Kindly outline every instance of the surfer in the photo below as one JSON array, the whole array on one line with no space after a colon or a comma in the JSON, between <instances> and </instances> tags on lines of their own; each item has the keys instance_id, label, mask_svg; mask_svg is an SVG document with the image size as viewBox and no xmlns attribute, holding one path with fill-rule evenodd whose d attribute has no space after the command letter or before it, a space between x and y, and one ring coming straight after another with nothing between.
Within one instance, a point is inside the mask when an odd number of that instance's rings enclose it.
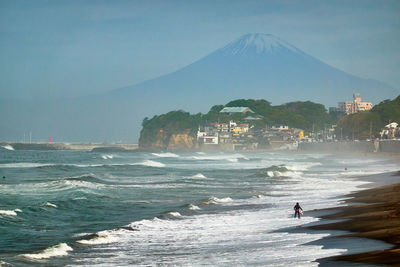
<instances>
[{"instance_id":1,"label":"surfer","mask_svg":"<svg viewBox=\"0 0 400 267\"><path fill-rule=\"evenodd\" d=\"M302 208L300 206L298 202L297 202L295 206L294 207L295 212L294 217L295 219L297 215L300 220L300 215L302 215Z\"/></svg>"}]
</instances>

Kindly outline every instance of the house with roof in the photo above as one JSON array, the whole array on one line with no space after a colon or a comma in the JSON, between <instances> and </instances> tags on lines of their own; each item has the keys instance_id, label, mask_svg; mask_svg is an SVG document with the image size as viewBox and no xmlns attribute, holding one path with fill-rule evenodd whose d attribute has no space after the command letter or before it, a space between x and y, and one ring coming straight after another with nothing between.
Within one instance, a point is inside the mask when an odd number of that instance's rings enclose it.
<instances>
[{"instance_id":1,"label":"house with roof","mask_svg":"<svg viewBox=\"0 0 400 267\"><path fill-rule=\"evenodd\" d=\"M219 112L222 113L226 113L230 114L239 113L243 113L243 114L248 112L251 113L256 113L249 108L247 107L225 107Z\"/></svg>"}]
</instances>

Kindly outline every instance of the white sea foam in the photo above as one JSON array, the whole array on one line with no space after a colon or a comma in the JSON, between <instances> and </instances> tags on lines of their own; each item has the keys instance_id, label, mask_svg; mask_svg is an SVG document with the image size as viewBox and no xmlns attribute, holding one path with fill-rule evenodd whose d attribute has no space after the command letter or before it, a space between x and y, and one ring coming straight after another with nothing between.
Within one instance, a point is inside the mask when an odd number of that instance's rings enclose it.
<instances>
[{"instance_id":1,"label":"white sea foam","mask_svg":"<svg viewBox=\"0 0 400 267\"><path fill-rule=\"evenodd\" d=\"M87 200L87 198L85 197L78 197L76 198L72 199L74 200Z\"/></svg>"},{"instance_id":2,"label":"white sea foam","mask_svg":"<svg viewBox=\"0 0 400 267\"><path fill-rule=\"evenodd\" d=\"M201 173L198 173L194 175L189 178L199 179L203 179L207 177L205 176Z\"/></svg>"},{"instance_id":3,"label":"white sea foam","mask_svg":"<svg viewBox=\"0 0 400 267\"><path fill-rule=\"evenodd\" d=\"M165 158L169 157L170 158L177 158L180 156L178 155L173 153L167 152L169 153L152 153L152 155L159 157Z\"/></svg>"},{"instance_id":4,"label":"white sea foam","mask_svg":"<svg viewBox=\"0 0 400 267\"><path fill-rule=\"evenodd\" d=\"M54 164L41 163L25 162L21 162L17 163L10 163L0 164L0 168L33 168L47 166L54 166Z\"/></svg>"},{"instance_id":5,"label":"white sea foam","mask_svg":"<svg viewBox=\"0 0 400 267\"><path fill-rule=\"evenodd\" d=\"M113 159L114 156L110 154L111 155L106 154L101 156L103 157L101 158L106 159Z\"/></svg>"},{"instance_id":6,"label":"white sea foam","mask_svg":"<svg viewBox=\"0 0 400 267\"><path fill-rule=\"evenodd\" d=\"M197 205L190 204L189 207L190 210L200 210L200 207L196 206Z\"/></svg>"},{"instance_id":7,"label":"white sea foam","mask_svg":"<svg viewBox=\"0 0 400 267\"><path fill-rule=\"evenodd\" d=\"M174 217L181 217L182 215L178 212L168 212L168 214Z\"/></svg>"},{"instance_id":8,"label":"white sea foam","mask_svg":"<svg viewBox=\"0 0 400 267\"><path fill-rule=\"evenodd\" d=\"M69 251L73 251L73 249L65 243L61 243L54 246L52 246L41 251L37 253L29 254L21 254L20 256L31 259L35 260L46 259L53 257L62 256L67 256Z\"/></svg>"},{"instance_id":9,"label":"white sea foam","mask_svg":"<svg viewBox=\"0 0 400 267\"><path fill-rule=\"evenodd\" d=\"M299 178L301 176L301 172L285 171L279 172L281 171L267 171L267 173L268 177L272 177L276 178L281 177L288 177Z\"/></svg>"},{"instance_id":10,"label":"white sea foam","mask_svg":"<svg viewBox=\"0 0 400 267\"><path fill-rule=\"evenodd\" d=\"M137 163L140 165L154 167L165 167L166 165L162 163L155 161L150 160L146 160L140 163Z\"/></svg>"},{"instance_id":11,"label":"white sea foam","mask_svg":"<svg viewBox=\"0 0 400 267\"><path fill-rule=\"evenodd\" d=\"M97 183L84 181L74 180L65 180L63 181L64 185L65 185L71 188L78 187L88 188L95 189L101 188L105 187L105 185Z\"/></svg>"},{"instance_id":12,"label":"white sea foam","mask_svg":"<svg viewBox=\"0 0 400 267\"><path fill-rule=\"evenodd\" d=\"M113 231L103 231L94 235L92 238L88 239L84 239L76 241L78 243L88 245L95 245L104 244L113 243L118 241L119 240L108 233L111 233Z\"/></svg>"},{"instance_id":13,"label":"white sea foam","mask_svg":"<svg viewBox=\"0 0 400 267\"><path fill-rule=\"evenodd\" d=\"M16 210L0 210L0 215L15 216L17 216L17 214Z\"/></svg>"},{"instance_id":14,"label":"white sea foam","mask_svg":"<svg viewBox=\"0 0 400 267\"><path fill-rule=\"evenodd\" d=\"M12 151L16 150L10 145L6 145L1 147L4 147L2 148Z\"/></svg>"},{"instance_id":15,"label":"white sea foam","mask_svg":"<svg viewBox=\"0 0 400 267\"><path fill-rule=\"evenodd\" d=\"M0 267L8 267L15 266L4 261L1 261L0 259Z\"/></svg>"},{"instance_id":16,"label":"white sea foam","mask_svg":"<svg viewBox=\"0 0 400 267\"><path fill-rule=\"evenodd\" d=\"M55 204L48 202L43 203L47 206L54 207L52 208L57 208L57 204L56 206Z\"/></svg>"},{"instance_id":17,"label":"white sea foam","mask_svg":"<svg viewBox=\"0 0 400 267\"><path fill-rule=\"evenodd\" d=\"M270 177L281 177L282 175L282 173L278 171L267 171L267 175Z\"/></svg>"},{"instance_id":18,"label":"white sea foam","mask_svg":"<svg viewBox=\"0 0 400 267\"><path fill-rule=\"evenodd\" d=\"M212 204L225 203L234 201L231 199L233 198L228 197L222 198L213 197L211 197L204 203L208 204Z\"/></svg>"},{"instance_id":19,"label":"white sea foam","mask_svg":"<svg viewBox=\"0 0 400 267\"><path fill-rule=\"evenodd\" d=\"M223 161L238 162L239 159L243 159L248 160L250 159L246 157L241 154L237 153L233 154L216 154L218 155L212 154L206 154L198 156L191 156L190 159L201 160L208 160Z\"/></svg>"}]
</instances>

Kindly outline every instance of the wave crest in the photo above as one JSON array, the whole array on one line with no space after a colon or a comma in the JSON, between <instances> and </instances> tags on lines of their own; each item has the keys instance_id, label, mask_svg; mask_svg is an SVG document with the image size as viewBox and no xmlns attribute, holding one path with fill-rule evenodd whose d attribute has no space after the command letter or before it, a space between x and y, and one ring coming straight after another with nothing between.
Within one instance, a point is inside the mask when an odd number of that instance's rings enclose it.
<instances>
[{"instance_id":1,"label":"wave crest","mask_svg":"<svg viewBox=\"0 0 400 267\"><path fill-rule=\"evenodd\" d=\"M84 239L76 241L78 243L88 245L95 245L104 244L113 243L117 241L117 238L113 237L108 234L104 232L100 232L95 234L89 235L89 239Z\"/></svg>"},{"instance_id":2,"label":"wave crest","mask_svg":"<svg viewBox=\"0 0 400 267\"><path fill-rule=\"evenodd\" d=\"M37 253L29 254L25 254L19 255L26 258L37 260L40 259L45 259L53 257L62 256L67 256L69 251L73 251L73 249L65 243L60 243L56 245L45 249Z\"/></svg>"},{"instance_id":3,"label":"wave crest","mask_svg":"<svg viewBox=\"0 0 400 267\"><path fill-rule=\"evenodd\" d=\"M208 205L209 204L215 204L231 202L233 201L232 198L228 197L223 198L211 197L204 203Z\"/></svg>"},{"instance_id":4,"label":"wave crest","mask_svg":"<svg viewBox=\"0 0 400 267\"><path fill-rule=\"evenodd\" d=\"M169 153L152 153L153 156L154 154L154 156L163 158L164 157L176 158L180 156L178 155L173 153L167 152Z\"/></svg>"},{"instance_id":5,"label":"wave crest","mask_svg":"<svg viewBox=\"0 0 400 267\"><path fill-rule=\"evenodd\" d=\"M166 165L160 162L150 160L146 160L138 164L140 165L152 167L165 167Z\"/></svg>"}]
</instances>

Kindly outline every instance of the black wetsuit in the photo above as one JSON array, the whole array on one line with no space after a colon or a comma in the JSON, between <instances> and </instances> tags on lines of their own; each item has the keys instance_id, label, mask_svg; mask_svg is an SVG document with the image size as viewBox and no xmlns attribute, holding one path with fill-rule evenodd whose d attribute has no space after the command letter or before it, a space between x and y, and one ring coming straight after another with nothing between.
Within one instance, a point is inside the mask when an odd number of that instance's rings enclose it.
<instances>
[{"instance_id":1,"label":"black wetsuit","mask_svg":"<svg viewBox=\"0 0 400 267\"><path fill-rule=\"evenodd\" d=\"M301 214L300 213L300 209L302 209L298 203L294 206L295 213L294 216L295 219L297 215L298 217L299 219Z\"/></svg>"}]
</instances>

